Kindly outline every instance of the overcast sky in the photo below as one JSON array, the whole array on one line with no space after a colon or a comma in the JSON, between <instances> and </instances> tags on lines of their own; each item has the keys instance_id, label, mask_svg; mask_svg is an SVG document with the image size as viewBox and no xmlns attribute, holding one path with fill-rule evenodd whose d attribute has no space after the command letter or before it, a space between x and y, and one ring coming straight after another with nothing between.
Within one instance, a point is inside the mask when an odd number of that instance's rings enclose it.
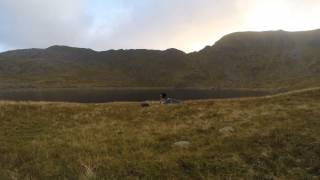
<instances>
[{"instance_id":1,"label":"overcast sky","mask_svg":"<svg viewBox=\"0 0 320 180\"><path fill-rule=\"evenodd\" d=\"M211 45L225 34L237 31L249 31L276 30L280 29L292 31L316 29L320 27L320 0L0 0L0 51L22 48L45 48L52 45L63 45L92 48L96 50L119 49L136 49L140 48L157 49L177 48L188 52L202 49L205 45Z\"/></svg>"}]
</instances>

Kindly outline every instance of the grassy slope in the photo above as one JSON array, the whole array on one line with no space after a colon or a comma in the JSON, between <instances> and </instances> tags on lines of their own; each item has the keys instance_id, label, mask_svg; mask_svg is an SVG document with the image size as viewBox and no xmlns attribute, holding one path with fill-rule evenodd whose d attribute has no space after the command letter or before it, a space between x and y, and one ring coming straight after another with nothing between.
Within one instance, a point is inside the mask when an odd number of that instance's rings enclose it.
<instances>
[{"instance_id":1,"label":"grassy slope","mask_svg":"<svg viewBox=\"0 0 320 180\"><path fill-rule=\"evenodd\" d=\"M299 32L272 31L258 32L239 32L226 35L218 41L213 46L209 46L198 52L187 54L176 49L169 49L164 51L152 50L113 50L98 52L87 49L62 46L53 46L46 49L32 49L18 50L0 53L0 88L47 88L86 87L195 87L236 88L266 88L271 89L275 88L300 89L320 84L320 29L311 31Z\"/></svg>"},{"instance_id":2,"label":"grassy slope","mask_svg":"<svg viewBox=\"0 0 320 180\"><path fill-rule=\"evenodd\" d=\"M215 45L204 49L197 53L192 54L193 58L203 61L196 66L204 70L209 69L207 78L202 78L209 82L204 82L215 86L219 86L231 88L237 88L241 87L248 88L272 88L279 87L293 89L301 89L307 87L312 87L316 84L320 83L319 77L320 69L319 57L320 39L320 33L319 29L314 31L296 32L275 31L255 32L239 32L230 34L217 41Z\"/></svg>"},{"instance_id":3,"label":"grassy slope","mask_svg":"<svg viewBox=\"0 0 320 180\"><path fill-rule=\"evenodd\" d=\"M205 101L199 102L195 101L176 106L162 106L155 104L148 108L141 108L139 104L131 103L95 104L34 103L20 103L4 102L0 103L0 179L65 179L121 179L126 178L165 179L205 179L209 178L222 179L242 178L247 179L270 179L276 177L284 179L320 178L320 89L314 89L274 97ZM183 140L192 142L190 148L183 149L172 146L172 143ZM219 132L220 129L229 126L234 127L234 132L227 134Z\"/></svg>"}]
</instances>

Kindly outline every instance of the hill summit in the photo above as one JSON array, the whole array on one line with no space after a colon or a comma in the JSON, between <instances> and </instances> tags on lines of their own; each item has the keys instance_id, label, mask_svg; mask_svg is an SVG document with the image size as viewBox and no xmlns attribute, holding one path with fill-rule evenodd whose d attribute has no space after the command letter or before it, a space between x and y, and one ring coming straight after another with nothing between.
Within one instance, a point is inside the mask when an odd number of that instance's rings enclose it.
<instances>
[{"instance_id":1,"label":"hill summit","mask_svg":"<svg viewBox=\"0 0 320 180\"><path fill-rule=\"evenodd\" d=\"M9 51L0 54L0 88L11 87L17 88L26 87L211 87L234 88L302 88L316 86L320 81L320 30L298 32L275 31L257 32L239 32L230 34L223 37L212 46L208 46L201 51L188 54L176 49L169 49L164 51L139 49L135 50L120 50L96 51L89 49L61 46L52 46L46 49L29 49Z\"/></svg>"}]
</instances>

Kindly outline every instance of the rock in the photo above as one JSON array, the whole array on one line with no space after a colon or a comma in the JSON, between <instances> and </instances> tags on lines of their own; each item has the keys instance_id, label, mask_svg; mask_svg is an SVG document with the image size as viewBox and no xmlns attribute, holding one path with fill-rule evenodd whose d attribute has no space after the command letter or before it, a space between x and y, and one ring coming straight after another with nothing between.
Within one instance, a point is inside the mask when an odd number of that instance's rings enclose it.
<instances>
[{"instance_id":1,"label":"rock","mask_svg":"<svg viewBox=\"0 0 320 180\"><path fill-rule=\"evenodd\" d=\"M219 130L219 132L225 135L230 135L234 132L234 128L230 126L226 126L228 127L225 127Z\"/></svg>"},{"instance_id":2,"label":"rock","mask_svg":"<svg viewBox=\"0 0 320 180\"><path fill-rule=\"evenodd\" d=\"M188 141L178 141L180 142L175 142L173 145L173 147L186 148L190 147L191 143Z\"/></svg>"}]
</instances>

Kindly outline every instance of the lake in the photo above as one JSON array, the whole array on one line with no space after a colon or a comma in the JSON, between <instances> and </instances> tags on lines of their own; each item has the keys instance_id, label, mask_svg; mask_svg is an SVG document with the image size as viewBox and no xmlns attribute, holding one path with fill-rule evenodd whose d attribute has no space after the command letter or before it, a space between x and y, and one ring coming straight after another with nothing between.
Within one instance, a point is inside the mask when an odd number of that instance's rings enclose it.
<instances>
[{"instance_id":1,"label":"lake","mask_svg":"<svg viewBox=\"0 0 320 180\"><path fill-rule=\"evenodd\" d=\"M166 88L158 89L120 89L88 88L84 89L74 88L69 88L67 89L4 89L0 90L0 100L23 101L49 101L89 103L101 103L119 101L138 101L155 100L159 100L160 93L166 93L169 97L181 100L193 100L225 98L254 97L269 95L276 93L277 92L266 91L244 90L234 90L230 89L226 90L208 89L164 89Z\"/></svg>"}]
</instances>

